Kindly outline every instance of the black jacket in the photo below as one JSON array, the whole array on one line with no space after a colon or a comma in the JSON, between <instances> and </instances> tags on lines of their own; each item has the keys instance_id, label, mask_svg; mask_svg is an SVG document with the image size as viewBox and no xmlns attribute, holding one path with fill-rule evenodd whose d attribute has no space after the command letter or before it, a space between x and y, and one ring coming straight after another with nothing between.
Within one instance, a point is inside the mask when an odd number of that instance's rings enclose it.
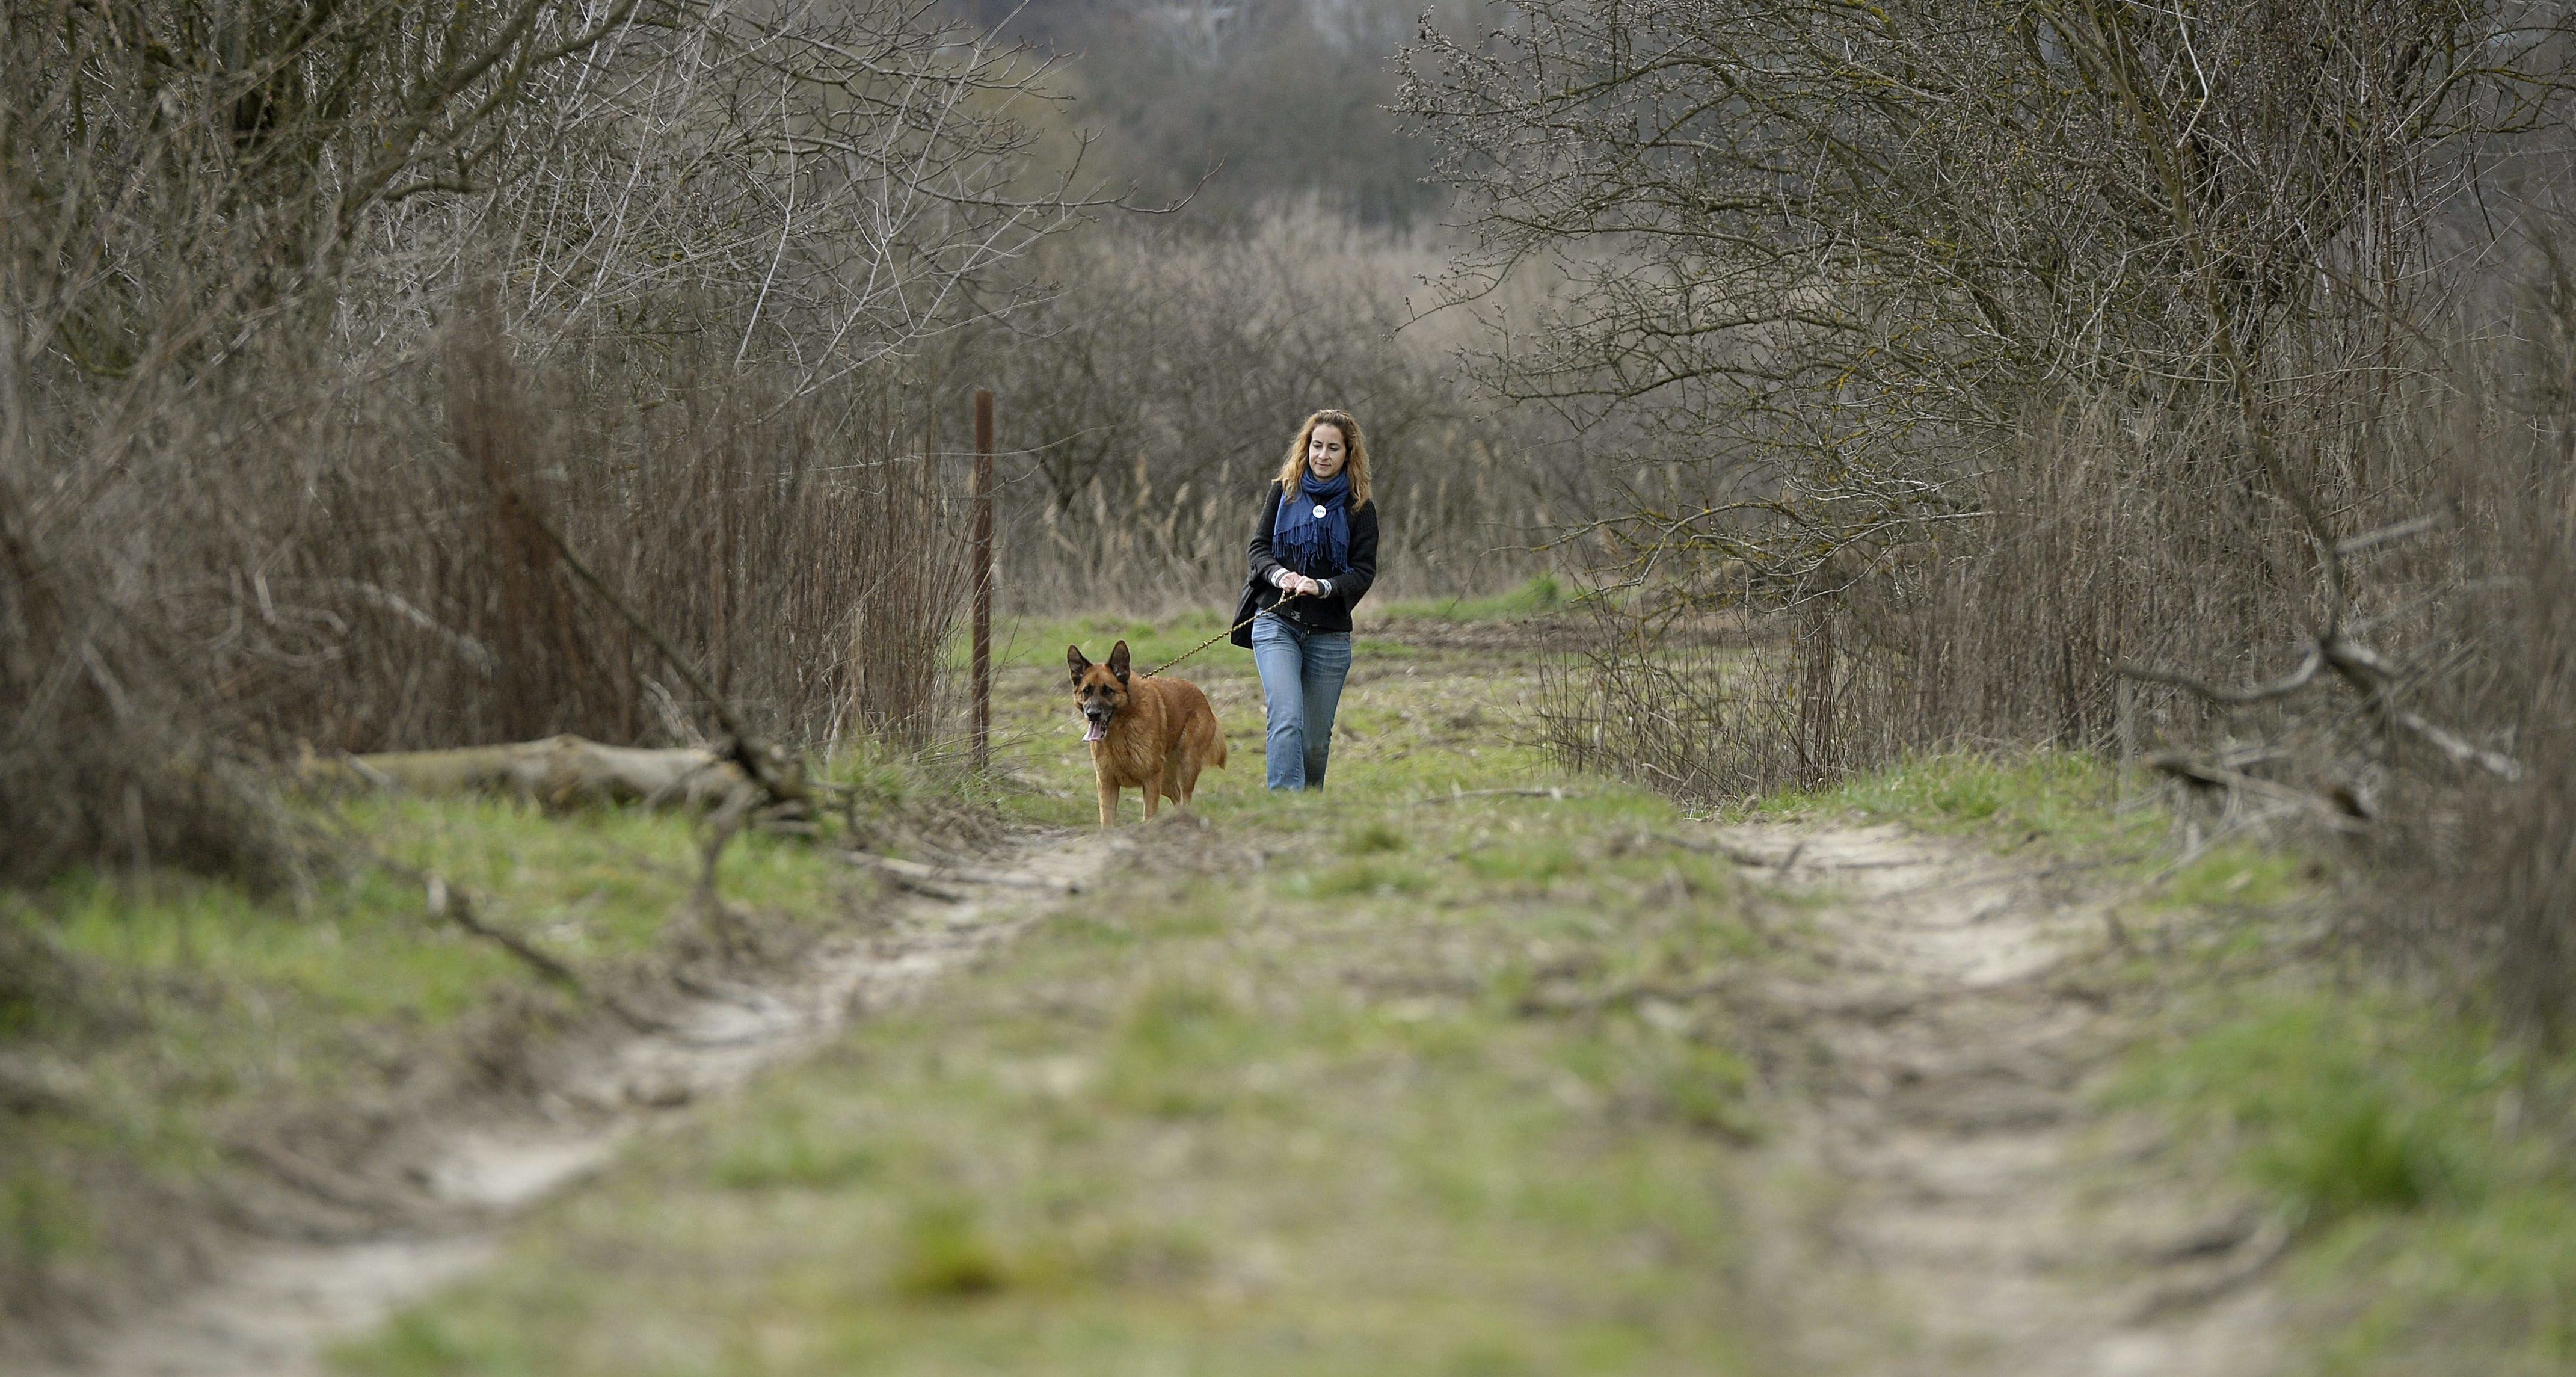
<instances>
[{"instance_id":1,"label":"black jacket","mask_svg":"<svg viewBox=\"0 0 2576 1377\"><path fill-rule=\"evenodd\" d=\"M1352 628L1351 611L1373 585L1378 552L1379 518L1375 501L1348 513L1349 535L1346 568L1338 572L1312 575L1332 583L1329 596L1293 598L1281 614L1308 631L1348 633ZM1272 575L1284 567L1273 554L1271 541L1284 489L1274 482L1267 486L1267 495L1249 544L1249 575L1234 618L1233 644L1249 648L1252 642L1249 619L1259 610L1277 605L1282 597Z\"/></svg>"}]
</instances>

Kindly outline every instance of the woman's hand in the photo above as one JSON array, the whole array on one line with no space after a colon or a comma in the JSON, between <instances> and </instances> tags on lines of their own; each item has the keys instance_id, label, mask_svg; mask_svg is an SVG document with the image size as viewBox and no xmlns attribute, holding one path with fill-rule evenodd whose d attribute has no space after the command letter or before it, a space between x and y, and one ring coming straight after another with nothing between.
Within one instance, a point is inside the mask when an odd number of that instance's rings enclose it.
<instances>
[{"instance_id":1,"label":"woman's hand","mask_svg":"<svg viewBox=\"0 0 2576 1377\"><path fill-rule=\"evenodd\" d=\"M1322 586L1317 580L1290 571L1282 581L1281 586L1284 593L1290 596L1322 596Z\"/></svg>"}]
</instances>

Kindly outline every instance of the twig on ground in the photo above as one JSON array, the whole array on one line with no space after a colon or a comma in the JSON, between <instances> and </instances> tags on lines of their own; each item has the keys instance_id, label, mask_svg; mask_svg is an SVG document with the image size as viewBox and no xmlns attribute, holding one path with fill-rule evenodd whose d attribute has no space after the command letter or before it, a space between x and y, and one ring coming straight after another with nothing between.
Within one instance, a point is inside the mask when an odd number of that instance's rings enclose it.
<instances>
[{"instance_id":1,"label":"twig on ground","mask_svg":"<svg viewBox=\"0 0 2576 1377\"><path fill-rule=\"evenodd\" d=\"M1546 798L1557 801L1584 798L1588 795L1567 793L1562 787L1544 788L1514 788L1467 791L1454 790L1447 795L1434 795L1412 800L1413 805L1453 803L1470 799L1515 797Z\"/></svg>"},{"instance_id":2,"label":"twig on ground","mask_svg":"<svg viewBox=\"0 0 2576 1377\"><path fill-rule=\"evenodd\" d=\"M715 881L724 849L743 824L758 796L752 788L740 787L708 818L708 834L701 850L701 872L692 893L693 905L714 932L728 962L740 960L748 935L741 932L735 916L724 903Z\"/></svg>"},{"instance_id":3,"label":"twig on ground","mask_svg":"<svg viewBox=\"0 0 2576 1377\"><path fill-rule=\"evenodd\" d=\"M2259 1277L2285 1255L2293 1238L2290 1229L2278 1219L2269 1219L2247 1240L2241 1258L2207 1277L2153 1291L2131 1314L2131 1324L2148 1322L2178 1310L2192 1308L2212 1302Z\"/></svg>"},{"instance_id":4,"label":"twig on ground","mask_svg":"<svg viewBox=\"0 0 2576 1377\"><path fill-rule=\"evenodd\" d=\"M443 877L433 872L412 871L415 876L423 876L427 909L433 916L442 917L470 934L494 943L545 978L585 998L589 991L580 976L562 961L542 951L515 934L480 920L470 897L461 890L452 889Z\"/></svg>"},{"instance_id":5,"label":"twig on ground","mask_svg":"<svg viewBox=\"0 0 2576 1377\"><path fill-rule=\"evenodd\" d=\"M1732 987L1730 982L1722 978L1683 985L1644 981L1593 992L1550 998L1530 993L1517 1002L1514 1010L1523 1016L1592 1012L1653 999L1681 1003L1725 993Z\"/></svg>"},{"instance_id":6,"label":"twig on ground","mask_svg":"<svg viewBox=\"0 0 2576 1377\"><path fill-rule=\"evenodd\" d=\"M837 853L845 862L874 870L900 880L936 883L941 881L1036 889L1065 893L1079 893L1078 884L1024 872L996 870L966 865L934 866L857 850L846 850Z\"/></svg>"},{"instance_id":7,"label":"twig on ground","mask_svg":"<svg viewBox=\"0 0 2576 1377\"><path fill-rule=\"evenodd\" d=\"M221 1144L230 1155L243 1159L285 1185L315 1199L383 1222L398 1218L406 1212L403 1206L385 1197L369 1183L326 1165L312 1161L263 1136L238 1136Z\"/></svg>"}]
</instances>

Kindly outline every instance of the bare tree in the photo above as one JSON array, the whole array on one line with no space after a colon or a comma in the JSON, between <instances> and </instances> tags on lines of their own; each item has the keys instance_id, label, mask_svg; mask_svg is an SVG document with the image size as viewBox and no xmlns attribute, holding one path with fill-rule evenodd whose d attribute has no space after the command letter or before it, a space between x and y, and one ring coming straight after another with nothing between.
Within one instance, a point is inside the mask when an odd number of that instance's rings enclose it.
<instances>
[{"instance_id":1,"label":"bare tree","mask_svg":"<svg viewBox=\"0 0 2576 1377\"><path fill-rule=\"evenodd\" d=\"M1602 521L1641 597L1604 608L1603 636L1550 682L1552 733L1561 751L1691 794L1740 795L1957 743L2050 742L2138 754L2232 827L2280 814L2367 838L2388 890L2419 897L2386 926L2466 944L2526 1010L2561 1019L2573 1003L2563 821L2571 790L2566 711L2564 401L2566 276L2546 215L2512 205L2512 167L2559 172L2569 23L2564 6L2515 0L2339 4L2036 0L2011 5L1546 0L1506 7L1476 43L1427 34L1409 59L1404 107L1447 146L1446 172L1466 187L1479 240L1450 275L1448 305L1492 320L1480 370L1504 394L1588 421L1625 415L1645 429L1634 458L1697 464L1697 491L1643 485ZM2516 229L2537 222L2539 307L2495 306ZM1493 307L1495 287L1542 270L1575 284L1536 319Z\"/></svg>"},{"instance_id":2,"label":"bare tree","mask_svg":"<svg viewBox=\"0 0 2576 1377\"><path fill-rule=\"evenodd\" d=\"M1024 299L1009 263L1088 206L1077 167L1039 168L1030 124L1042 67L913 3L732 7L677 0L455 0L437 7L323 0L230 4L11 0L0 57L0 627L0 794L20 875L100 852L205 863L265 853L257 760L308 745L425 744L580 722L606 737L664 729L638 684L651 662L567 577L541 530L589 551L720 682L751 699L750 717L809 736L850 711L853 606L884 543L831 543L830 520L868 507L857 487L886 463L911 466L873 491L935 526L938 495L887 409L921 340ZM746 659L740 606L769 598L799 653ZM711 555L722 577L673 578L663 568Z\"/></svg>"},{"instance_id":3,"label":"bare tree","mask_svg":"<svg viewBox=\"0 0 2576 1377\"><path fill-rule=\"evenodd\" d=\"M1509 275L1562 262L1581 287L1541 321L1517 323L1482 360L1503 393L1589 418L1641 403L1681 449L1736 477L1758 476L1759 500L1640 510L1623 524L1643 554L1747 556L1805 586L1844 543L1900 544L1970 510L1949 480L2009 441L2033 408L2081 395L2133 408L2189 411L2213 395L2244 404L2250 427L2231 459L2276 499L2301 502L2329 455L2287 456L2261 437L2336 384L2368 391L2412 328L2432 222L2492 140L2541 120L2561 20L2555 6L2461 0L2437 5L2152 4L2134 0L2042 0L2009 6L1773 0L1718 4L1562 2L1497 9L1509 22L1470 44L1428 30L1407 58L1402 107L1447 148L1441 171L1468 195L1479 240L1450 277L1448 305L1466 310ZM1772 540L1747 538L1746 511L1779 517Z\"/></svg>"}]
</instances>

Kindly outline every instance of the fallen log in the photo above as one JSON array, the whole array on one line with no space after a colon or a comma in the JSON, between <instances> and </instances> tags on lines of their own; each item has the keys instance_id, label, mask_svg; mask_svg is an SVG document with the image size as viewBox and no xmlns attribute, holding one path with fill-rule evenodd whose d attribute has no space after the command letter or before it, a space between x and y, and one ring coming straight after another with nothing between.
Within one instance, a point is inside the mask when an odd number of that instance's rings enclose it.
<instances>
[{"instance_id":1,"label":"fallen log","mask_svg":"<svg viewBox=\"0 0 2576 1377\"><path fill-rule=\"evenodd\" d=\"M298 768L299 777L310 787L370 787L431 796L483 793L525 798L549 809L562 810L607 803L639 803L649 807L712 808L748 783L741 766L704 748L636 748L612 746L567 734L529 742L440 750L306 758Z\"/></svg>"}]
</instances>

